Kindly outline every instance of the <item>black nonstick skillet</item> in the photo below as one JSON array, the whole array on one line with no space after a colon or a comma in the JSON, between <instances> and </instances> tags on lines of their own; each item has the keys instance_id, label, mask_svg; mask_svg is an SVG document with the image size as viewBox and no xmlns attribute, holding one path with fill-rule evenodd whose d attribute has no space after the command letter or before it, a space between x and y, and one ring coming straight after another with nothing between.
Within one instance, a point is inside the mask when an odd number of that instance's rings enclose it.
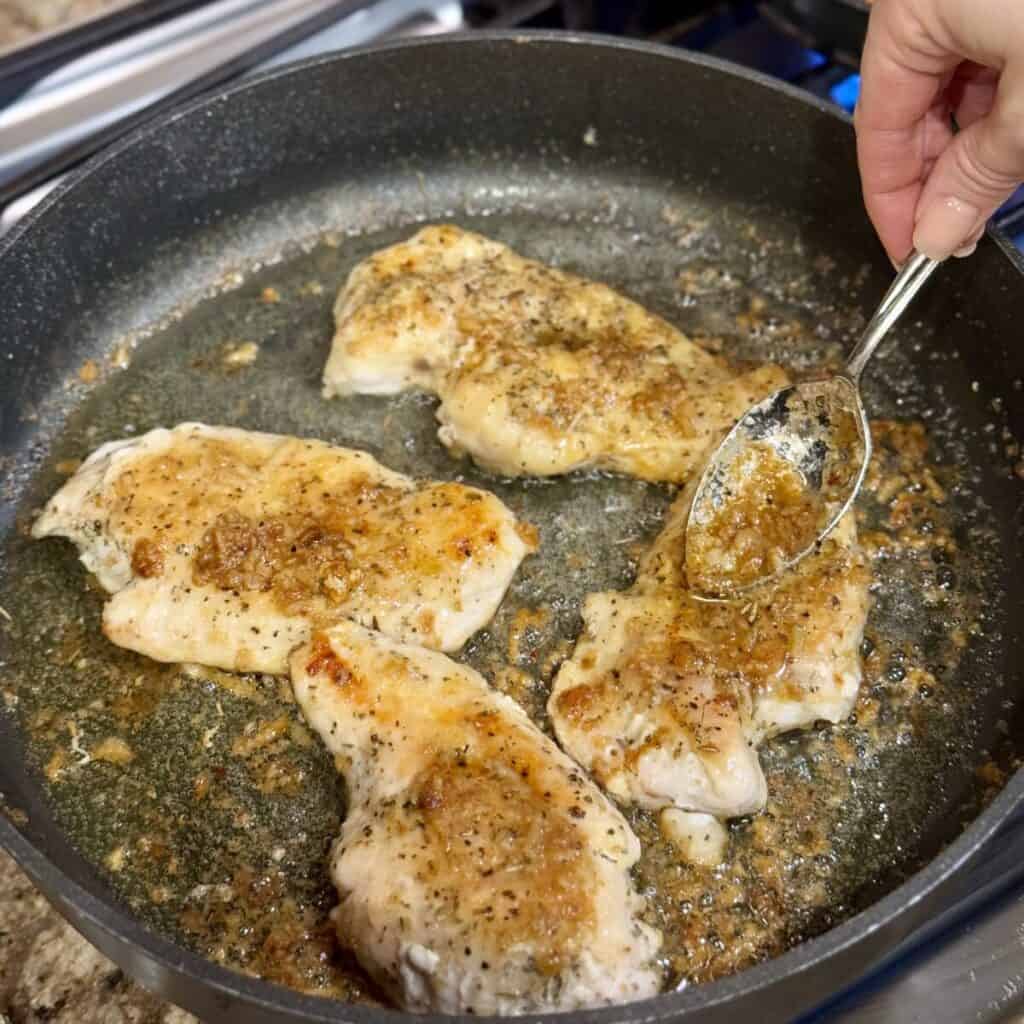
<instances>
[{"instance_id":1,"label":"black nonstick skillet","mask_svg":"<svg viewBox=\"0 0 1024 1024\"><path fill-rule=\"evenodd\" d=\"M314 436L367 448L394 468L425 475L474 471L451 461L432 439L431 407L410 399L389 407L372 398L334 406L319 399L318 376L330 337L330 296L357 258L432 221L447 220L488 232L526 252L615 284L691 331L728 335L733 298L681 288L679 273L698 265L749 283L805 324L798 362L848 344L892 275L862 212L849 123L815 100L752 73L656 46L576 36L486 34L361 50L276 71L150 123L93 160L0 243L0 676L10 710L0 714L0 841L75 927L145 985L212 1022L385 1021L393 1011L306 996L212 963L146 907L146 896L119 891L95 836L119 829L126 805L48 780L38 738L41 708L60 716L115 663L94 629L100 598L88 589L70 548L27 541L25 523L60 481L56 466L113 437L191 418ZM870 768L896 821L880 846L865 840L860 869L830 927L813 928L787 952L720 981L685 988L644 1003L570 1015L586 1022L786 1020L841 990L966 887L964 868L985 859L985 843L1024 800L1022 718L1021 434L1024 430L1024 263L1002 238L991 236L970 259L944 267L920 302L918 320L894 339L871 374L868 401L877 415L921 419L934 437L939 459L960 471L950 500L968 575L957 582L935 570L937 588L972 588L974 612L961 657L947 665L948 709L934 717L936 744ZM626 530L618 509L644 509L653 531L662 500L640 485L585 479L534 487L497 481L492 486L538 518L542 532ZM932 637L959 627L952 613L897 574L875 598L892 631ZM184 718L137 760L171 791L196 753ZM556 606L552 629L571 639L581 594L541 575L509 600ZM785 358L787 342L762 324L761 334L737 340L739 354ZM222 347L245 341L260 345L251 372L216 370ZM623 585L629 569L611 552L578 587ZM182 795L172 809L178 828L202 834L204 807ZM306 303L249 302L248 277ZM591 495L575 503L590 519L564 518L574 493Z\"/></svg>"}]
</instances>

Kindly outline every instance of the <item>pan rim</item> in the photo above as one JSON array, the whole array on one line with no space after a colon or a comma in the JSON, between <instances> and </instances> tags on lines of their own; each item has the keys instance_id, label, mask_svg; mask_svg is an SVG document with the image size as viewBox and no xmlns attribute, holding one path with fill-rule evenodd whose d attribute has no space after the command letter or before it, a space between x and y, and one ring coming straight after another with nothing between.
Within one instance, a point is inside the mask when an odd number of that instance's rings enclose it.
<instances>
[{"instance_id":1,"label":"pan rim","mask_svg":"<svg viewBox=\"0 0 1024 1024\"><path fill-rule=\"evenodd\" d=\"M696 51L685 50L663 43L617 37L598 33L541 29L461 30L441 36L421 37L369 44L293 61L240 79L172 109L133 129L65 175L62 181L0 238L0 260L4 259L20 237L81 181L127 150L176 121L208 106L271 81L281 80L315 67L381 53L425 47L433 48L502 42L581 45L668 59L710 69L749 80L852 127L853 118L842 109L797 86L727 60ZM1024 256L1003 232L990 223L985 232L1019 271L1024 274Z\"/></svg>"},{"instance_id":2,"label":"pan rim","mask_svg":"<svg viewBox=\"0 0 1024 1024\"><path fill-rule=\"evenodd\" d=\"M957 838L917 872L877 902L823 934L801 943L779 956L722 979L638 1002L566 1014L598 1024L628 1019L637 1023L659 1021L680 1013L713 1007L766 988L783 976L798 975L846 950L923 902L956 873L1002 825L1024 799L1024 767L1013 775L1002 791ZM113 897L103 900L67 875L0 813L0 844L46 894L60 893L58 904L65 904L81 919L116 943L130 943L166 976L196 981L223 998L325 1024L346 1019L360 1024L408 1018L404 1011L374 1008L308 995L222 967L148 928ZM0 241L0 265L18 251L19 242L97 170L175 122L250 89L303 74L311 68L419 48L481 46L511 42L555 46L584 46L695 65L755 82L815 110L849 124L852 119L824 101L790 85L722 60L660 44L584 33L512 30L471 32L371 45L292 63L243 80L173 110L134 130L74 171ZM999 231L988 229L995 243L1018 271L1024 274L1024 258ZM432 1014L426 1020L480 1021L481 1017ZM527 1024L547 1024L551 1015L531 1015L517 1018ZM151 970L149 983L156 986L163 979Z\"/></svg>"}]
</instances>

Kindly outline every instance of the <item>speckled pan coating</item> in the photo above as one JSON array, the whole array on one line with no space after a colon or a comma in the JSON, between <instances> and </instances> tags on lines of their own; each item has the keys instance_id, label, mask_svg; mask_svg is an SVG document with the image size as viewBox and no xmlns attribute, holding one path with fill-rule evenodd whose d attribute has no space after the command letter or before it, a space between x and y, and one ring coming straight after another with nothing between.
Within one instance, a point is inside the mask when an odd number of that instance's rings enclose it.
<instances>
[{"instance_id":1,"label":"speckled pan coating","mask_svg":"<svg viewBox=\"0 0 1024 1024\"><path fill-rule=\"evenodd\" d=\"M153 706L129 772L104 764L55 766L53 787L39 781L57 739L68 745L72 710L87 753L115 723L107 707L81 714L143 664L127 665L96 637L98 605L68 547L27 543L23 526L60 479L57 466L110 438L189 418L297 434L363 447L397 471L482 483L540 528L544 548L519 577L505 612L463 655L486 672L505 659L517 609L550 607L550 618L521 632L519 668L543 677L545 660L576 635L581 595L627 584L638 548L656 533L668 496L652 486L602 476L537 483L496 481L450 460L434 439L433 404L416 397L321 402L317 387L329 339L332 294L355 261L429 220L448 219L491 234L523 251L614 284L686 330L718 337L734 357L783 358L798 370L847 347L889 274L860 211L849 126L786 89L671 50L588 40L509 36L405 45L313 63L229 92L144 132L100 159L0 246L0 488L0 607L0 676L16 707L0 718L1 840L88 937L163 994L216 1021L378 1021L383 1011L303 997L223 969L188 951L174 909L185 889L271 836L305 836L288 856L296 893L313 904L322 890L322 854L344 808L327 761L314 745L295 754L303 782L294 795L260 791L249 768L216 760L251 719L293 715L284 696L260 679L241 697L211 679L165 677L141 696ZM964 557L952 569L957 597L922 617L920 597L950 576L891 560L874 615L882 638L914 640L928 666L941 670L951 619L979 605L976 634L948 677L920 744L868 762L849 817L848 855L836 858L834 916L801 924L809 936L852 914L845 923L733 978L587 1017L591 1021L664 1020L700 1012L702 1022L726 1021L754 1005L764 1021L791 1016L870 963L929 911L938 889L955 890L954 872L1022 797L1024 780L1016 776L959 840L961 825L977 814L974 769L1019 729L1021 563L1017 437L1024 431L1024 356L1017 327L1024 319L1019 259L991 240L971 260L951 266L871 372L867 397L874 414L925 419L939 459L961 470L948 509ZM153 812L190 833L176 874L158 880L101 866L140 814ZM197 805L192 769L221 765L249 805L216 815ZM812 738L774 743L765 761L780 780L813 776ZM249 340L260 347L255 363L231 371L223 359ZM543 705L544 682L518 692L532 711ZM752 295L767 304L749 319Z\"/></svg>"}]
</instances>

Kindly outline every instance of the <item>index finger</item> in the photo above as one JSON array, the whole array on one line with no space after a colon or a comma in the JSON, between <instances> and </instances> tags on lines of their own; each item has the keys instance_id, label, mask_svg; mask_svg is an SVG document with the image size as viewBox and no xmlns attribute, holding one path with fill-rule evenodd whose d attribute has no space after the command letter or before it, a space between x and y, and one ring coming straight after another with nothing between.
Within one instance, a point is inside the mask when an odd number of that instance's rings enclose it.
<instances>
[{"instance_id":1,"label":"index finger","mask_svg":"<svg viewBox=\"0 0 1024 1024\"><path fill-rule=\"evenodd\" d=\"M911 250L915 211L928 165L949 142L951 132L941 100L946 78L959 63L960 58L934 43L917 10L928 4L901 3L890 0L878 0L872 10L862 63L862 87L855 115L858 157L865 205L885 248L893 259L900 262Z\"/></svg>"}]
</instances>

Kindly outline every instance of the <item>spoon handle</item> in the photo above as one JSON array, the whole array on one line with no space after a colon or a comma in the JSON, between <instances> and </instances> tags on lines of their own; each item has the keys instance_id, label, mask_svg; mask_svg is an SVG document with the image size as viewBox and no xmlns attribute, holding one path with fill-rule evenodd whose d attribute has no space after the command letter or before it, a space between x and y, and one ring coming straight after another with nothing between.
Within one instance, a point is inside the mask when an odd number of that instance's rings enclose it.
<instances>
[{"instance_id":1,"label":"spoon handle","mask_svg":"<svg viewBox=\"0 0 1024 1024\"><path fill-rule=\"evenodd\" d=\"M897 275L848 360L846 370L849 377L858 382L865 366L879 344L906 309L917 293L940 263L914 251Z\"/></svg>"}]
</instances>

